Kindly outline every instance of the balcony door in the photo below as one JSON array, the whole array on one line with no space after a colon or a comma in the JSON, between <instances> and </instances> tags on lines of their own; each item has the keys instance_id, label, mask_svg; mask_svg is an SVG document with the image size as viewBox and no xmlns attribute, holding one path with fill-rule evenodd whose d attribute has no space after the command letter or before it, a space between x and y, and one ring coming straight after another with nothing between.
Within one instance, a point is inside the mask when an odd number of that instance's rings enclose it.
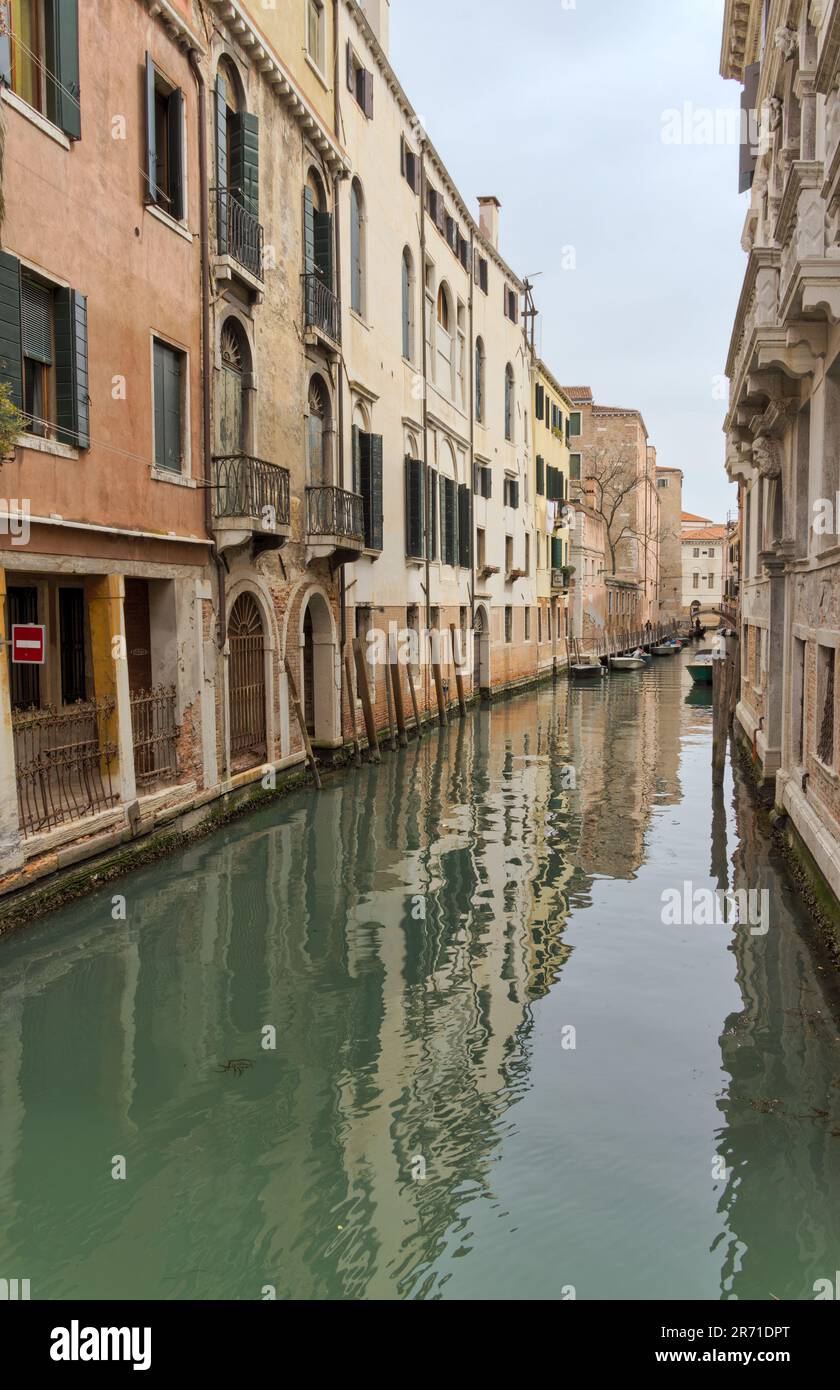
<instances>
[{"instance_id":1,"label":"balcony door","mask_svg":"<svg viewBox=\"0 0 840 1390\"><path fill-rule=\"evenodd\" d=\"M248 364L248 347L243 330L236 320L228 319L222 327L220 347L221 365L219 384L218 418L219 422L219 451L222 457L246 453L246 423L247 419L246 396L246 371Z\"/></svg>"}]
</instances>

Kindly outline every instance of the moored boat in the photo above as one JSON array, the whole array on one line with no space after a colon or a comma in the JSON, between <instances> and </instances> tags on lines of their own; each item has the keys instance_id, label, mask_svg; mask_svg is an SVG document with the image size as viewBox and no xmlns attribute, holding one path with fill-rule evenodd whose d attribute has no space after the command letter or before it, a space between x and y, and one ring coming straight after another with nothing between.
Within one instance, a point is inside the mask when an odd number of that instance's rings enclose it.
<instances>
[{"instance_id":1,"label":"moored boat","mask_svg":"<svg viewBox=\"0 0 840 1390\"><path fill-rule=\"evenodd\" d=\"M644 658L640 658L632 656L618 656L610 658L610 663L611 669L618 671L632 671L644 669L647 664Z\"/></svg>"},{"instance_id":2,"label":"moored boat","mask_svg":"<svg viewBox=\"0 0 840 1390\"><path fill-rule=\"evenodd\" d=\"M600 678L606 674L606 669L599 662L593 663L585 663L581 662L572 665L570 669L571 674L574 679L583 680L596 678Z\"/></svg>"},{"instance_id":3,"label":"moored boat","mask_svg":"<svg viewBox=\"0 0 840 1390\"><path fill-rule=\"evenodd\" d=\"M687 664L688 669L694 682L699 685L707 685L712 683L713 675L714 656L710 648L697 652Z\"/></svg>"},{"instance_id":4,"label":"moored boat","mask_svg":"<svg viewBox=\"0 0 840 1390\"><path fill-rule=\"evenodd\" d=\"M666 643L657 645L651 647L651 653L655 656L665 656L675 654L678 649L671 643Z\"/></svg>"}]
</instances>

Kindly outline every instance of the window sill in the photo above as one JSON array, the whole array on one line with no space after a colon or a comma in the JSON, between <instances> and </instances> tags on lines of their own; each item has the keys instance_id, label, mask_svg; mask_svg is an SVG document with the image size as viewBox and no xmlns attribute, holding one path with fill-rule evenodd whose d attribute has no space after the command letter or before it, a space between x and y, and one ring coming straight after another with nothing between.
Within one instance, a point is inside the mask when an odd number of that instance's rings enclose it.
<instances>
[{"instance_id":1,"label":"window sill","mask_svg":"<svg viewBox=\"0 0 840 1390\"><path fill-rule=\"evenodd\" d=\"M350 307L349 311L350 317L354 320L363 328L370 333L372 326L357 310Z\"/></svg>"},{"instance_id":2,"label":"window sill","mask_svg":"<svg viewBox=\"0 0 840 1390\"><path fill-rule=\"evenodd\" d=\"M329 92L329 85L325 75L306 49L304 49L305 61L323 87L325 91Z\"/></svg>"},{"instance_id":3,"label":"window sill","mask_svg":"<svg viewBox=\"0 0 840 1390\"><path fill-rule=\"evenodd\" d=\"M361 551L361 556L374 560L380 558L384 550L370 547L366 547Z\"/></svg>"},{"instance_id":4,"label":"window sill","mask_svg":"<svg viewBox=\"0 0 840 1390\"><path fill-rule=\"evenodd\" d=\"M163 224L179 235L192 246L194 238L184 222L180 222L155 204L146 203L146 211Z\"/></svg>"},{"instance_id":5,"label":"window sill","mask_svg":"<svg viewBox=\"0 0 840 1390\"><path fill-rule=\"evenodd\" d=\"M70 150L71 141L60 128L56 126L45 116L27 103L8 87L2 87L2 100L65 150Z\"/></svg>"},{"instance_id":6,"label":"window sill","mask_svg":"<svg viewBox=\"0 0 840 1390\"><path fill-rule=\"evenodd\" d=\"M152 480L192 489L197 487L196 481L190 477L186 476L182 473L175 472L152 465L150 468L150 476Z\"/></svg>"},{"instance_id":7,"label":"window sill","mask_svg":"<svg viewBox=\"0 0 840 1390\"><path fill-rule=\"evenodd\" d=\"M78 449L55 440L46 439L38 435L23 433L17 441L17 447L71 460L78 460L81 453Z\"/></svg>"},{"instance_id":8,"label":"window sill","mask_svg":"<svg viewBox=\"0 0 840 1390\"><path fill-rule=\"evenodd\" d=\"M823 775L833 783L836 784L840 781L840 772L834 768L824 763L818 754L814 753L812 756L817 769Z\"/></svg>"}]
</instances>

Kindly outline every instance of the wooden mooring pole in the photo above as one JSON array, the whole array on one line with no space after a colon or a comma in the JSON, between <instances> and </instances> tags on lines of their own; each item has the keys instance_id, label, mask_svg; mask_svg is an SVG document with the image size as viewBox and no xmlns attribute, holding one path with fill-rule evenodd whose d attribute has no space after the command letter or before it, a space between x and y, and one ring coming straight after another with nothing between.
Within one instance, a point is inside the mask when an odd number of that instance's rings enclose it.
<instances>
[{"instance_id":1,"label":"wooden mooring pole","mask_svg":"<svg viewBox=\"0 0 840 1390\"><path fill-rule=\"evenodd\" d=\"M728 661L722 657L715 657L712 664L713 686L713 724L712 751L713 785L722 785L724 778L728 729Z\"/></svg>"},{"instance_id":2,"label":"wooden mooring pole","mask_svg":"<svg viewBox=\"0 0 840 1390\"><path fill-rule=\"evenodd\" d=\"M352 644L355 662L358 688L362 704L370 757L375 763L381 762L381 757L365 662L359 639L354 637Z\"/></svg>"},{"instance_id":3,"label":"wooden mooring pole","mask_svg":"<svg viewBox=\"0 0 840 1390\"><path fill-rule=\"evenodd\" d=\"M309 764L313 774L316 788L321 791L321 781L319 772L312 748L290 663L288 655L285 659L285 667L290 695Z\"/></svg>"},{"instance_id":4,"label":"wooden mooring pole","mask_svg":"<svg viewBox=\"0 0 840 1390\"><path fill-rule=\"evenodd\" d=\"M345 648L344 657L345 674L347 686L350 721L354 751L355 767L360 768L362 764L361 749L357 728L354 686L352 676L352 664L348 648Z\"/></svg>"},{"instance_id":5,"label":"wooden mooring pole","mask_svg":"<svg viewBox=\"0 0 840 1390\"><path fill-rule=\"evenodd\" d=\"M400 746L404 748L408 743L407 737L401 685L400 668L396 653L391 654L390 669L390 677L392 686L393 700Z\"/></svg>"},{"instance_id":6,"label":"wooden mooring pole","mask_svg":"<svg viewBox=\"0 0 840 1390\"><path fill-rule=\"evenodd\" d=\"M422 738L423 732L419 712L414 677L410 662L407 667L407 675L417 735L418 740Z\"/></svg>"},{"instance_id":7,"label":"wooden mooring pole","mask_svg":"<svg viewBox=\"0 0 840 1390\"><path fill-rule=\"evenodd\" d=\"M435 686L439 720L440 727L446 727L448 723L447 709L443 689L440 660L440 635L438 629L433 629L431 635L432 672Z\"/></svg>"},{"instance_id":8,"label":"wooden mooring pole","mask_svg":"<svg viewBox=\"0 0 840 1390\"><path fill-rule=\"evenodd\" d=\"M463 652L456 652L456 628L454 624L450 624L450 634L452 646L453 665L455 672L456 688L460 714L462 718L466 716L466 704L463 677L461 671L461 667L463 660Z\"/></svg>"}]
</instances>

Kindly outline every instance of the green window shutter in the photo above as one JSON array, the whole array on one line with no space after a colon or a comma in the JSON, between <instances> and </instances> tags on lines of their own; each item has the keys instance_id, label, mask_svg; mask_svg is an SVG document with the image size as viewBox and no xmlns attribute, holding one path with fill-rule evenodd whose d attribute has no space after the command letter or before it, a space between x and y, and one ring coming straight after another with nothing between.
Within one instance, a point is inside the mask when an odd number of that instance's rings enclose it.
<instances>
[{"instance_id":1,"label":"green window shutter","mask_svg":"<svg viewBox=\"0 0 840 1390\"><path fill-rule=\"evenodd\" d=\"M81 139L79 43L78 0L48 0L45 6L46 42L49 69L56 77L48 80L48 114L71 140Z\"/></svg>"},{"instance_id":2,"label":"green window shutter","mask_svg":"<svg viewBox=\"0 0 840 1390\"><path fill-rule=\"evenodd\" d=\"M545 494L545 464L542 456L537 456L536 463L536 488L537 494L541 496Z\"/></svg>"},{"instance_id":3,"label":"green window shutter","mask_svg":"<svg viewBox=\"0 0 840 1390\"><path fill-rule=\"evenodd\" d=\"M363 99L362 104L364 113L368 120L373 120L373 73L365 70L363 80Z\"/></svg>"},{"instance_id":4,"label":"green window shutter","mask_svg":"<svg viewBox=\"0 0 840 1390\"><path fill-rule=\"evenodd\" d=\"M244 207L255 218L259 218L259 119L249 112L241 112L234 115L231 134L231 157L230 184L237 191Z\"/></svg>"},{"instance_id":5,"label":"green window shutter","mask_svg":"<svg viewBox=\"0 0 840 1390\"><path fill-rule=\"evenodd\" d=\"M86 297L72 290L60 289L55 291L56 394L58 436L61 441L79 449L90 448L89 414L87 303Z\"/></svg>"},{"instance_id":6,"label":"green window shutter","mask_svg":"<svg viewBox=\"0 0 840 1390\"><path fill-rule=\"evenodd\" d=\"M157 201L157 159L156 136L155 91L155 70L151 55L147 52L145 56L146 148L146 203L153 203Z\"/></svg>"},{"instance_id":7,"label":"green window shutter","mask_svg":"<svg viewBox=\"0 0 840 1390\"><path fill-rule=\"evenodd\" d=\"M181 363L180 354L163 344L155 342L154 347L154 410L155 432L155 462L158 467L177 472L181 472Z\"/></svg>"},{"instance_id":8,"label":"green window shutter","mask_svg":"<svg viewBox=\"0 0 840 1390\"><path fill-rule=\"evenodd\" d=\"M8 253L0 251L0 381L10 384L12 401L19 409L23 406L22 370L21 274L19 260Z\"/></svg>"},{"instance_id":9,"label":"green window shutter","mask_svg":"<svg viewBox=\"0 0 840 1390\"><path fill-rule=\"evenodd\" d=\"M352 489L359 494L362 490L361 443L362 433L358 426L353 425L351 434L352 446Z\"/></svg>"},{"instance_id":10,"label":"green window shutter","mask_svg":"<svg viewBox=\"0 0 840 1390\"><path fill-rule=\"evenodd\" d=\"M170 186L170 201L167 210L173 218L180 220L184 218L183 155L184 107L183 92L179 89L172 92L169 99L168 110L169 119L168 123Z\"/></svg>"},{"instance_id":11,"label":"green window shutter","mask_svg":"<svg viewBox=\"0 0 840 1390\"><path fill-rule=\"evenodd\" d=\"M435 469L428 468L429 506L429 519L427 539L429 558L434 560L438 558L438 475Z\"/></svg>"},{"instance_id":12,"label":"green window shutter","mask_svg":"<svg viewBox=\"0 0 840 1390\"><path fill-rule=\"evenodd\" d=\"M444 482L442 517L442 526L444 516L446 525L445 542L445 548L442 544L442 557L444 562L454 566L456 562L457 540L456 485L455 480L445 477Z\"/></svg>"},{"instance_id":13,"label":"green window shutter","mask_svg":"<svg viewBox=\"0 0 840 1390\"><path fill-rule=\"evenodd\" d=\"M551 547L551 552L552 568L558 568L562 567L562 540L552 536Z\"/></svg>"},{"instance_id":14,"label":"green window shutter","mask_svg":"<svg viewBox=\"0 0 840 1390\"><path fill-rule=\"evenodd\" d=\"M373 435L370 439L370 473L369 477L370 511L370 548L381 551L383 547L383 444L381 436Z\"/></svg>"},{"instance_id":15,"label":"green window shutter","mask_svg":"<svg viewBox=\"0 0 840 1390\"><path fill-rule=\"evenodd\" d=\"M304 192L303 218L304 224L304 269L306 274L312 274L315 269L315 238L314 223L315 215L313 194L311 188L305 187Z\"/></svg>"},{"instance_id":16,"label":"green window shutter","mask_svg":"<svg viewBox=\"0 0 840 1390\"><path fill-rule=\"evenodd\" d=\"M536 389L536 417L538 421L542 421L544 416L544 405L545 393L542 385L537 384Z\"/></svg>"},{"instance_id":17,"label":"green window shutter","mask_svg":"<svg viewBox=\"0 0 840 1390\"><path fill-rule=\"evenodd\" d=\"M580 481L581 475L581 456L578 454L571 454L570 459L570 479L573 481Z\"/></svg>"},{"instance_id":18,"label":"green window shutter","mask_svg":"<svg viewBox=\"0 0 840 1390\"><path fill-rule=\"evenodd\" d=\"M332 216L330 212L323 213L315 211L313 220L314 240L314 267L323 282L329 289L333 289Z\"/></svg>"},{"instance_id":19,"label":"green window shutter","mask_svg":"<svg viewBox=\"0 0 840 1390\"><path fill-rule=\"evenodd\" d=\"M220 254L228 254L228 198L227 119L227 89L225 79L218 73L215 85L216 169L218 231L218 249Z\"/></svg>"},{"instance_id":20,"label":"green window shutter","mask_svg":"<svg viewBox=\"0 0 840 1390\"><path fill-rule=\"evenodd\" d=\"M409 557L416 558L422 557L423 551L424 480L424 466L422 462L406 456L405 463L406 538L406 552Z\"/></svg>"},{"instance_id":21,"label":"green window shutter","mask_svg":"<svg viewBox=\"0 0 840 1390\"><path fill-rule=\"evenodd\" d=\"M24 277L21 282L21 331L23 356L51 366L53 359L53 291L48 287Z\"/></svg>"},{"instance_id":22,"label":"green window shutter","mask_svg":"<svg viewBox=\"0 0 840 1390\"><path fill-rule=\"evenodd\" d=\"M471 501L470 490L467 484L461 484L458 488L458 534L459 548L458 562L461 567L469 568L471 564Z\"/></svg>"}]
</instances>

